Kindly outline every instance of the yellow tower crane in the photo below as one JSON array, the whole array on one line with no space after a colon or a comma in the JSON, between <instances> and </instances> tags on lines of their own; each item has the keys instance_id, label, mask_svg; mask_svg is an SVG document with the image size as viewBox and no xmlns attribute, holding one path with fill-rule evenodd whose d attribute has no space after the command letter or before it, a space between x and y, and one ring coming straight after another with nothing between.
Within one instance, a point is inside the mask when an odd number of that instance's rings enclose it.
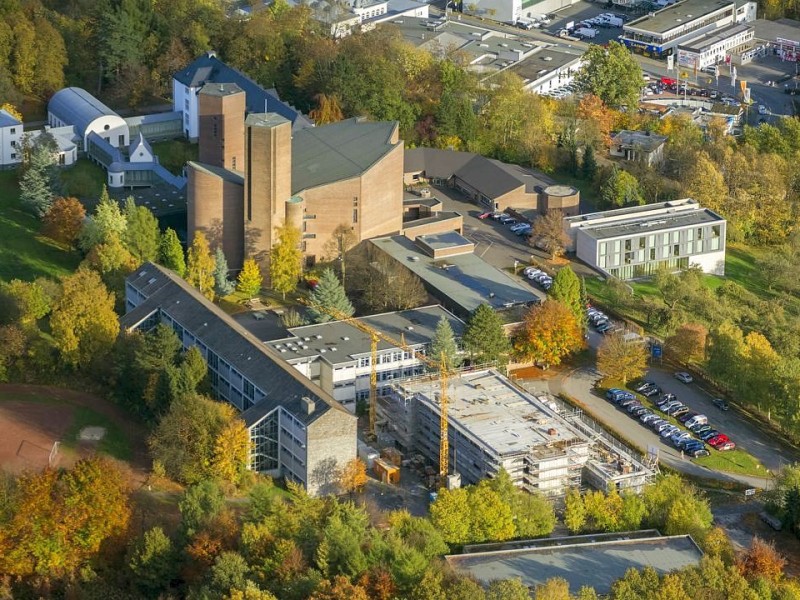
<instances>
[{"instance_id":1,"label":"yellow tower crane","mask_svg":"<svg viewBox=\"0 0 800 600\"><path fill-rule=\"evenodd\" d=\"M440 436L439 459L439 479L443 483L449 472L448 404L447 387L449 372L445 353L443 351L438 360L433 359L409 346L401 334L402 340L397 340L365 324L354 317L333 308L310 304L314 309L329 315L339 321L347 323L370 337L371 347L371 363L369 401L369 436L374 440L376 435L377 375L377 351L378 343L382 340L394 347L399 348L411 354L418 360L433 370L439 372L440 392Z\"/></svg>"}]
</instances>

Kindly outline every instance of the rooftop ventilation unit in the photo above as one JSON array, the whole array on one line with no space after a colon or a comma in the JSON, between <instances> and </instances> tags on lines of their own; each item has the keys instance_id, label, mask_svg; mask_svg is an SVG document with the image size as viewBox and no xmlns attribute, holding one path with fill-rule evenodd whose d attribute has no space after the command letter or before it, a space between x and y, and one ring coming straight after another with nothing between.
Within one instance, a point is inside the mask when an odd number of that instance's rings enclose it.
<instances>
[{"instance_id":1,"label":"rooftop ventilation unit","mask_svg":"<svg viewBox=\"0 0 800 600\"><path fill-rule=\"evenodd\" d=\"M335 352L337 351L337 347L334 346L334 347L329 348L330 352Z\"/></svg>"},{"instance_id":2,"label":"rooftop ventilation unit","mask_svg":"<svg viewBox=\"0 0 800 600\"><path fill-rule=\"evenodd\" d=\"M324 337L322 335L318 334L314 337L318 340L320 340Z\"/></svg>"}]
</instances>

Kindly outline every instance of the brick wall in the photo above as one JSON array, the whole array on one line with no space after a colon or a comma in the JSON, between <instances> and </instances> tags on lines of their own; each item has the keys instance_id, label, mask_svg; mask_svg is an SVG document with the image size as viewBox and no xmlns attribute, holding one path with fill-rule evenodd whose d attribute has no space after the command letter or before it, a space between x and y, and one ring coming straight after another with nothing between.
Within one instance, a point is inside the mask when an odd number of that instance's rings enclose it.
<instances>
[{"instance_id":1,"label":"brick wall","mask_svg":"<svg viewBox=\"0 0 800 600\"><path fill-rule=\"evenodd\" d=\"M357 455L357 418L343 409L333 408L309 425L307 433L307 491L313 495L330 493L336 491L337 472Z\"/></svg>"}]
</instances>

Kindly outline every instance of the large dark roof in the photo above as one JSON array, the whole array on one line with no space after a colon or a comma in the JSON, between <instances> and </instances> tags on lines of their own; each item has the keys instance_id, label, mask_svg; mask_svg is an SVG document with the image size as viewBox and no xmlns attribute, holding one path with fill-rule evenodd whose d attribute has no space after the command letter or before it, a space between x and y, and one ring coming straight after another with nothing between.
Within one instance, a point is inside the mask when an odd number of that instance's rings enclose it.
<instances>
[{"instance_id":1,"label":"large dark roof","mask_svg":"<svg viewBox=\"0 0 800 600\"><path fill-rule=\"evenodd\" d=\"M402 142L392 143L391 138L397 126L397 122L369 122L357 118L353 118L320 127L308 128L295 132L292 141L292 193L296 194L304 190L335 182L357 177L366 171L389 152Z\"/></svg>"},{"instance_id":2,"label":"large dark roof","mask_svg":"<svg viewBox=\"0 0 800 600\"><path fill-rule=\"evenodd\" d=\"M256 113L273 112L278 113L292 122L294 131L314 125L311 121L294 108L281 101L275 89L266 90L241 72L227 65L218 58L214 52L206 52L185 68L175 74L174 79L186 86L194 88L201 87L207 83L233 83L246 92L246 111Z\"/></svg>"},{"instance_id":3,"label":"large dark roof","mask_svg":"<svg viewBox=\"0 0 800 600\"><path fill-rule=\"evenodd\" d=\"M242 418L249 427L279 406L289 411L302 422L309 424L330 410L339 410L346 414L351 415L331 397L278 357L272 351L229 316L182 279L167 269L152 263L146 263L127 278L127 283L148 299L121 318L123 328L134 328L157 309L162 310L195 335L221 358L231 364L266 395L260 402L243 413ZM303 407L302 400L305 396L315 402L315 409L310 415Z\"/></svg>"},{"instance_id":4,"label":"large dark roof","mask_svg":"<svg viewBox=\"0 0 800 600\"><path fill-rule=\"evenodd\" d=\"M428 178L435 178L448 179L477 155L473 153L423 147L421 148L406 149L404 155L404 173L424 172Z\"/></svg>"}]
</instances>

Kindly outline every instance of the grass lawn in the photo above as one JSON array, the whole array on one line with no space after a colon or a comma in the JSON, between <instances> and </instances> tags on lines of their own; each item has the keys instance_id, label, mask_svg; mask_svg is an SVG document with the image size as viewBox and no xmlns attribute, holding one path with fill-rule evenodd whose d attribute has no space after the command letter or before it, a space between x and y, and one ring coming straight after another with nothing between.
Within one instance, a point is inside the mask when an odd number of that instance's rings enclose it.
<instances>
[{"instance_id":1,"label":"grass lawn","mask_svg":"<svg viewBox=\"0 0 800 600\"><path fill-rule=\"evenodd\" d=\"M180 175L184 166L187 161L194 161L198 159L198 144L189 142L185 140L171 140L152 144L152 148L154 152L158 157L161 165L175 175Z\"/></svg>"},{"instance_id":2,"label":"grass lawn","mask_svg":"<svg viewBox=\"0 0 800 600\"><path fill-rule=\"evenodd\" d=\"M16 180L16 170L0 171L0 241L0 281L6 281L16 278L30 281L40 276L54 278L70 273L76 269L80 261L78 252L67 250L45 237L39 235L40 222L20 206L19 191Z\"/></svg>"},{"instance_id":3,"label":"grass lawn","mask_svg":"<svg viewBox=\"0 0 800 600\"><path fill-rule=\"evenodd\" d=\"M97 445L97 450L120 460L126 461L130 459L131 451L129 442L119 427L106 417L88 408L80 406L74 406L74 420L72 425L65 436L64 444L69 447L75 447L79 442L78 435L84 427L96 426L106 428L105 436Z\"/></svg>"},{"instance_id":4,"label":"grass lawn","mask_svg":"<svg viewBox=\"0 0 800 600\"><path fill-rule=\"evenodd\" d=\"M101 195L103 186L107 182L105 170L87 159L80 159L73 165L61 170L61 179L64 195L76 197L84 203L88 211L93 208Z\"/></svg>"},{"instance_id":5,"label":"grass lawn","mask_svg":"<svg viewBox=\"0 0 800 600\"><path fill-rule=\"evenodd\" d=\"M598 191L597 187L593 182L576 176L570 173L562 171L559 171L553 175L559 184L571 185L580 191L582 204L588 203L592 209L596 208L598 199L597 195Z\"/></svg>"},{"instance_id":6,"label":"grass lawn","mask_svg":"<svg viewBox=\"0 0 800 600\"><path fill-rule=\"evenodd\" d=\"M737 449L732 451L720 452L710 448L711 455L705 457L701 457L694 460L696 464L718 471L734 473L758 477L767 477L765 468L756 458L744 451Z\"/></svg>"}]
</instances>

